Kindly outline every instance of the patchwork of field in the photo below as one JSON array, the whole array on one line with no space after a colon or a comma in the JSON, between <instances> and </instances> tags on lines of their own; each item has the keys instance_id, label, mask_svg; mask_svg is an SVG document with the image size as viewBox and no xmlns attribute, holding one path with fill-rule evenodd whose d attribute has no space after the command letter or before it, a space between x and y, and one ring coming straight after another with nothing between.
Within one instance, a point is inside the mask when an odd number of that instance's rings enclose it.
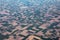
<instances>
[{"instance_id":1,"label":"patchwork of field","mask_svg":"<svg viewBox=\"0 0 60 40\"><path fill-rule=\"evenodd\" d=\"M0 0L0 40L60 40L60 0Z\"/></svg>"}]
</instances>

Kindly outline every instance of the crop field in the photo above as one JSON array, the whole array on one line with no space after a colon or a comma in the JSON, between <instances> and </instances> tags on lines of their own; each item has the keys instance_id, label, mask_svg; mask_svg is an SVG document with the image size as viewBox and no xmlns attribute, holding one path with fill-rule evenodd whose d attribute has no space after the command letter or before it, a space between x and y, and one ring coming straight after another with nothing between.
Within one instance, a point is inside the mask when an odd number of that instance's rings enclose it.
<instances>
[{"instance_id":1,"label":"crop field","mask_svg":"<svg viewBox=\"0 0 60 40\"><path fill-rule=\"evenodd\" d=\"M60 0L0 0L0 40L60 40Z\"/></svg>"}]
</instances>

